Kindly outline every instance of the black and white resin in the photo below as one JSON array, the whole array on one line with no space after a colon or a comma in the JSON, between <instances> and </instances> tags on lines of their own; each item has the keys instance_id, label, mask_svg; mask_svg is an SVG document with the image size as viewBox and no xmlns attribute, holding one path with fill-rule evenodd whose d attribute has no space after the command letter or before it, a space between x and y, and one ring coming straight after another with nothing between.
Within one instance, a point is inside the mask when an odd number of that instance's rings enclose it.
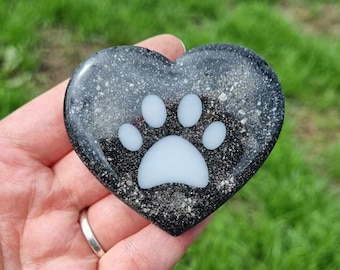
<instances>
[{"instance_id":1,"label":"black and white resin","mask_svg":"<svg viewBox=\"0 0 340 270\"><path fill-rule=\"evenodd\" d=\"M103 50L93 55L76 69L67 87L64 110L66 129L76 152L87 167L107 189L139 213L172 235L180 235L213 212L235 194L255 173L267 158L278 138L284 118L284 100L280 84L276 75L263 59L248 49L233 45L217 44L198 47L189 51L173 62L157 53L143 48L132 46L115 47Z\"/></svg>"}]
</instances>

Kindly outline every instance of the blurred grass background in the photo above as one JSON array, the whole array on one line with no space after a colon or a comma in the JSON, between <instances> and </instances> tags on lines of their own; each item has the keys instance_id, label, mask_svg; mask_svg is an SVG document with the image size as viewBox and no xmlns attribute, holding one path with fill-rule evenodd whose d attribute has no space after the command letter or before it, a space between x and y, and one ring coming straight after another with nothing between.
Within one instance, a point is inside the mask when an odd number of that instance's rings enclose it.
<instances>
[{"instance_id":1,"label":"blurred grass background","mask_svg":"<svg viewBox=\"0 0 340 270\"><path fill-rule=\"evenodd\" d=\"M78 1L56 0L1 0L0 8L0 119L30 99L68 77L79 62L97 50L113 45L132 44L151 36L167 32L174 34L181 38L188 49L207 43L234 43L248 47L261 55L276 71L282 83L286 100L286 119L280 139L266 163L249 183L232 199L217 211L213 220L205 232L178 263L174 269L340 269L340 99L340 5L338 1L284 0L280 1L220 0L178 0L168 1L106 0L96 1L88 0Z\"/></svg>"}]
</instances>

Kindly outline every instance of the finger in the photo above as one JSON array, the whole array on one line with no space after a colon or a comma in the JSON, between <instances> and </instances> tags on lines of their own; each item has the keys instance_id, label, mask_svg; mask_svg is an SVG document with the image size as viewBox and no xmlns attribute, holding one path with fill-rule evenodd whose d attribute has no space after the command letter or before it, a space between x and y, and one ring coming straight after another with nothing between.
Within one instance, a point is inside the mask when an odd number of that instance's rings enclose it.
<instances>
[{"instance_id":1,"label":"finger","mask_svg":"<svg viewBox=\"0 0 340 270\"><path fill-rule=\"evenodd\" d=\"M150 224L137 233L123 240L117 244L106 253L99 262L99 269L105 269L113 268L118 269L137 269L141 270L166 269L171 269L182 256L187 249L204 229L211 218L208 218L191 229L179 237L174 237L163 231L154 225Z\"/></svg>"},{"instance_id":2,"label":"finger","mask_svg":"<svg viewBox=\"0 0 340 270\"><path fill-rule=\"evenodd\" d=\"M182 41L180 40L176 37L172 35L168 34L165 34L157 36L145 40L141 42L136 44L136 46L139 46L147 48L150 50L156 51L163 55L172 61L176 59L185 52L185 47Z\"/></svg>"},{"instance_id":3,"label":"finger","mask_svg":"<svg viewBox=\"0 0 340 270\"><path fill-rule=\"evenodd\" d=\"M47 92L39 96L16 111L0 122L0 138L10 143L14 144L14 147L22 149L28 155L46 165L52 164L72 149L71 145L67 136L63 120L63 103L65 91L68 81L64 81Z\"/></svg>"},{"instance_id":4,"label":"finger","mask_svg":"<svg viewBox=\"0 0 340 270\"><path fill-rule=\"evenodd\" d=\"M61 199L67 198L67 202L73 207L75 207L80 211L88 206L93 204L97 201L109 194L109 192L95 177L86 167L75 153L74 151L70 151L60 162L57 162L52 168L55 176L55 180L54 182L56 187L59 187L64 196L60 195Z\"/></svg>"},{"instance_id":5,"label":"finger","mask_svg":"<svg viewBox=\"0 0 340 270\"><path fill-rule=\"evenodd\" d=\"M73 149L72 148L68 139L64 125L63 116L63 104L65 92L68 81L65 81L27 104L0 122L0 138L14 144L18 147L25 150L28 154L42 163L48 166L53 164ZM156 51L173 60L183 53L184 49L181 41L171 35L161 35L146 40L137 44L138 46L142 46Z\"/></svg>"},{"instance_id":6,"label":"finger","mask_svg":"<svg viewBox=\"0 0 340 270\"><path fill-rule=\"evenodd\" d=\"M104 250L108 250L120 241L130 236L148 225L150 222L125 204L113 195L109 195L89 207L88 212L88 219L98 241L100 243Z\"/></svg>"},{"instance_id":7,"label":"finger","mask_svg":"<svg viewBox=\"0 0 340 270\"><path fill-rule=\"evenodd\" d=\"M64 157L63 162L56 163L53 168L56 176L56 181L62 189L66 196L59 196L62 198L68 197L67 201L79 211L89 206L87 215L90 224L99 242L106 251L116 243L146 226L149 222L109 192L90 172L76 155L73 151Z\"/></svg>"}]
</instances>

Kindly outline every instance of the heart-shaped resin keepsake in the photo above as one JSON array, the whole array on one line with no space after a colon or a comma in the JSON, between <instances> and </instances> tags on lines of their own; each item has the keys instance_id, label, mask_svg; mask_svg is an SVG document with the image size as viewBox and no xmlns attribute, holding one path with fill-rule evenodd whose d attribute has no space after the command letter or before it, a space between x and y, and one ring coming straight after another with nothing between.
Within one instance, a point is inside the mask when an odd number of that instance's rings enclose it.
<instances>
[{"instance_id":1,"label":"heart-shaped resin keepsake","mask_svg":"<svg viewBox=\"0 0 340 270\"><path fill-rule=\"evenodd\" d=\"M284 101L279 81L272 69L255 53L245 48L233 45L218 44L198 47L189 51L173 62L155 52L135 46L124 46L105 49L93 55L79 66L72 76L66 92L64 114L67 131L76 152L87 167L105 187L132 208L166 231L173 235L181 234L209 215L229 199L250 179L263 163L271 151L278 138L284 118Z\"/></svg>"}]
</instances>

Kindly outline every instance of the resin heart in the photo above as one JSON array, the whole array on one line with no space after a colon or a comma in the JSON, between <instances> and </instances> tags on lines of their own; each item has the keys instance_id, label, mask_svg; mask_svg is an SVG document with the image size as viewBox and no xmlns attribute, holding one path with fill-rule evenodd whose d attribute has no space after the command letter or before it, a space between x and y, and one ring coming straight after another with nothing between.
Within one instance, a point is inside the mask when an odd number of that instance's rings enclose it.
<instances>
[{"instance_id":1,"label":"resin heart","mask_svg":"<svg viewBox=\"0 0 340 270\"><path fill-rule=\"evenodd\" d=\"M266 62L253 52L245 48L233 45L219 44L202 46L189 51L173 62L157 53L143 48L131 46L114 47L100 51L81 64L74 73L67 88L64 111L66 129L76 152L87 167L107 189L139 213L172 235L180 235L213 212L229 199L250 179L263 163L271 151L278 138L284 118L284 100L278 78Z\"/></svg>"}]
</instances>

